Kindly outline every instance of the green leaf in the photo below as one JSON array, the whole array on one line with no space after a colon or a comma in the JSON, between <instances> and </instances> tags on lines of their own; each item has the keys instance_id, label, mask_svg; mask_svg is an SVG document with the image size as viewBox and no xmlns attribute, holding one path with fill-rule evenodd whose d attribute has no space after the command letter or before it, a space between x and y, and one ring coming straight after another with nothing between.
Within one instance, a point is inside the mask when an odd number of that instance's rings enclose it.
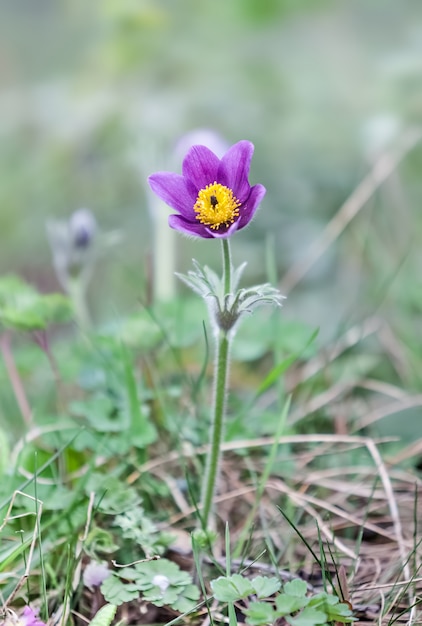
<instances>
[{"instance_id":1,"label":"green leaf","mask_svg":"<svg viewBox=\"0 0 422 626\"><path fill-rule=\"evenodd\" d=\"M22 279L15 275L6 275L0 278L0 306L3 306L14 301L20 297L37 295L35 289L25 282Z\"/></svg>"},{"instance_id":2,"label":"green leaf","mask_svg":"<svg viewBox=\"0 0 422 626\"><path fill-rule=\"evenodd\" d=\"M287 594L292 596L303 597L306 595L307 590L307 586L306 582L300 579L296 579L286 583L283 588L283 591Z\"/></svg>"},{"instance_id":3,"label":"green leaf","mask_svg":"<svg viewBox=\"0 0 422 626\"><path fill-rule=\"evenodd\" d=\"M74 415L85 417L96 431L101 432L120 432L128 427L129 425L121 411L117 410L115 404L110 397L102 393L98 393L93 396L82 401L76 401L71 403L69 408Z\"/></svg>"},{"instance_id":4,"label":"green leaf","mask_svg":"<svg viewBox=\"0 0 422 626\"><path fill-rule=\"evenodd\" d=\"M243 611L247 617L246 623L252 626L262 626L266 625L273 624L276 618L275 612L271 603L263 602L251 602L248 608Z\"/></svg>"},{"instance_id":5,"label":"green leaf","mask_svg":"<svg viewBox=\"0 0 422 626\"><path fill-rule=\"evenodd\" d=\"M126 511L122 515L117 515L113 524L114 526L118 526L123 537L137 543L142 549L145 554L152 555L159 555L163 554L167 546L174 541L174 537L168 533L159 532L157 527L147 515L142 507L138 506Z\"/></svg>"},{"instance_id":6,"label":"green leaf","mask_svg":"<svg viewBox=\"0 0 422 626\"><path fill-rule=\"evenodd\" d=\"M90 626L110 626L111 623L115 615L117 608L117 606L113 604L107 604L101 608L90 622Z\"/></svg>"},{"instance_id":7,"label":"green leaf","mask_svg":"<svg viewBox=\"0 0 422 626\"><path fill-rule=\"evenodd\" d=\"M116 551L119 547L114 541L113 536L111 532L102 528L93 525L89 532L84 544L84 549L90 556L94 557L99 552L109 554Z\"/></svg>"},{"instance_id":8,"label":"green leaf","mask_svg":"<svg viewBox=\"0 0 422 626\"><path fill-rule=\"evenodd\" d=\"M309 607L320 608L324 610L327 616L328 621L335 621L350 622L355 620L348 604L344 602L340 603L339 598L334 595L330 595L324 591L310 598Z\"/></svg>"},{"instance_id":9,"label":"green leaf","mask_svg":"<svg viewBox=\"0 0 422 626\"><path fill-rule=\"evenodd\" d=\"M10 450L9 446L8 439L4 430L0 428L0 477L5 473L8 467L9 463Z\"/></svg>"},{"instance_id":10,"label":"green leaf","mask_svg":"<svg viewBox=\"0 0 422 626\"><path fill-rule=\"evenodd\" d=\"M252 585L256 594L260 599L269 597L275 593L281 588L281 584L278 578L270 577L258 576L251 580Z\"/></svg>"},{"instance_id":11,"label":"green leaf","mask_svg":"<svg viewBox=\"0 0 422 626\"><path fill-rule=\"evenodd\" d=\"M117 573L110 575L104 582L101 589L108 602L118 604L132 600L141 594L144 600L160 607L167 606L182 613L191 611L195 608L200 595L199 590L192 582L192 578L187 572L180 570L176 563L165 559L154 561L147 561L140 563L133 567L129 566L124 568Z\"/></svg>"},{"instance_id":12,"label":"green leaf","mask_svg":"<svg viewBox=\"0 0 422 626\"><path fill-rule=\"evenodd\" d=\"M331 595L325 592L320 593L315 595L310 598L309 606L316 607L314 608L323 607L324 609L327 607L336 605L340 602L337 596Z\"/></svg>"},{"instance_id":13,"label":"green leaf","mask_svg":"<svg viewBox=\"0 0 422 626\"><path fill-rule=\"evenodd\" d=\"M325 624L327 620L326 613L311 607L306 607L299 615L293 618L291 617L286 617L286 621L293 626L315 626L319 624Z\"/></svg>"},{"instance_id":14,"label":"green leaf","mask_svg":"<svg viewBox=\"0 0 422 626\"><path fill-rule=\"evenodd\" d=\"M224 577L222 576L212 581L211 582L211 588L216 599L222 602L234 602L255 593L255 591L250 581L239 574L234 574L229 577Z\"/></svg>"},{"instance_id":15,"label":"green leaf","mask_svg":"<svg viewBox=\"0 0 422 626\"><path fill-rule=\"evenodd\" d=\"M344 603L340 603L334 607L327 607L326 610L327 616L329 621L337 621L341 622L346 623L357 621L356 617L353 617L353 613L350 608L348 604Z\"/></svg>"},{"instance_id":16,"label":"green leaf","mask_svg":"<svg viewBox=\"0 0 422 626\"><path fill-rule=\"evenodd\" d=\"M117 576L113 573L105 579L101 586L101 591L107 601L112 604L119 605L138 598L139 594L139 590L137 585L133 583L125 583Z\"/></svg>"},{"instance_id":17,"label":"green leaf","mask_svg":"<svg viewBox=\"0 0 422 626\"><path fill-rule=\"evenodd\" d=\"M101 330L99 334L104 337L111 337L116 338L126 345L132 347L145 351L151 350L159 344L163 337L163 333L155 321L153 321L146 311L141 311L125 319L110 323L106 327Z\"/></svg>"},{"instance_id":18,"label":"green leaf","mask_svg":"<svg viewBox=\"0 0 422 626\"><path fill-rule=\"evenodd\" d=\"M55 293L56 294L39 295L38 300L37 307L44 320L44 324L46 325L54 323L65 323L71 320L73 316L73 308L70 299L63 295Z\"/></svg>"},{"instance_id":19,"label":"green leaf","mask_svg":"<svg viewBox=\"0 0 422 626\"><path fill-rule=\"evenodd\" d=\"M294 596L287 594L281 593L276 599L276 610L278 616L283 616L288 615L297 611L301 609L306 606L309 602L309 598L302 596Z\"/></svg>"},{"instance_id":20,"label":"green leaf","mask_svg":"<svg viewBox=\"0 0 422 626\"><path fill-rule=\"evenodd\" d=\"M183 590L183 594L180 594L175 603L171 603L171 607L181 613L186 613L194 610L198 603L199 597L200 596L199 589L193 584Z\"/></svg>"},{"instance_id":21,"label":"green leaf","mask_svg":"<svg viewBox=\"0 0 422 626\"><path fill-rule=\"evenodd\" d=\"M124 380L126 388L127 398L127 404L129 416L131 437L134 446L141 449L145 448L156 440L157 434L154 426L148 419L148 417L141 404L138 395L137 385L134 373L134 368L131 356L128 349L122 345L121 350L121 359L124 366Z\"/></svg>"},{"instance_id":22,"label":"green leaf","mask_svg":"<svg viewBox=\"0 0 422 626\"><path fill-rule=\"evenodd\" d=\"M0 279L0 322L7 328L28 331L45 329L50 324L68 322L73 316L71 301L67 297L61 294L55 294L41 295L33 288L16 277L8 276Z\"/></svg>"},{"instance_id":23,"label":"green leaf","mask_svg":"<svg viewBox=\"0 0 422 626\"><path fill-rule=\"evenodd\" d=\"M104 475L97 472L92 472L88 478L85 486L85 490L87 494L95 492L100 500L98 504L99 510L107 514L120 514L124 511L132 509L139 504L140 497L133 488L128 486L113 475Z\"/></svg>"}]
</instances>

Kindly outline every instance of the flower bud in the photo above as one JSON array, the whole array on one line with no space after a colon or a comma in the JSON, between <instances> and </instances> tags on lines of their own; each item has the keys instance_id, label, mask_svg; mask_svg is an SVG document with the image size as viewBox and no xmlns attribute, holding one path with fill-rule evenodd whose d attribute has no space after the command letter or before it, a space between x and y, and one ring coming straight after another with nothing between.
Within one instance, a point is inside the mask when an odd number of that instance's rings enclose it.
<instances>
[{"instance_id":1,"label":"flower bud","mask_svg":"<svg viewBox=\"0 0 422 626\"><path fill-rule=\"evenodd\" d=\"M74 248L79 249L85 249L92 243L96 233L97 227L96 221L93 215L89 209L82 208L74 212L71 216L69 222L70 238Z\"/></svg>"},{"instance_id":2,"label":"flower bud","mask_svg":"<svg viewBox=\"0 0 422 626\"><path fill-rule=\"evenodd\" d=\"M68 290L70 281L76 278L80 278L87 282L91 274L93 264L95 260L96 251L94 245L97 232L97 226L95 218L89 209L81 208L73 213L67 221L51 220L47 221L47 232L51 249L53 254L53 260L56 273L64 289Z\"/></svg>"}]
</instances>

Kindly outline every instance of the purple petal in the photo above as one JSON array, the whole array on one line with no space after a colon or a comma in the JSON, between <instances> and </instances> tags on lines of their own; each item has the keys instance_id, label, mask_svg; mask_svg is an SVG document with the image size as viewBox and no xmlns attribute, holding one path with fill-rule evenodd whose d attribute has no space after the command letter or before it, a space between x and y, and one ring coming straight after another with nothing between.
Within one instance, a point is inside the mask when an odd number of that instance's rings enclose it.
<instances>
[{"instance_id":1,"label":"purple petal","mask_svg":"<svg viewBox=\"0 0 422 626\"><path fill-rule=\"evenodd\" d=\"M214 236L209 233L207 228L202 224L198 222L194 222L180 215L173 214L168 217L168 223L170 227L189 236L205 238L211 238Z\"/></svg>"},{"instance_id":2,"label":"purple petal","mask_svg":"<svg viewBox=\"0 0 422 626\"><path fill-rule=\"evenodd\" d=\"M218 182L228 187L233 190L235 196L243 203L249 194L250 186L248 180L250 165L252 157L254 151L254 147L252 143L246 140L242 140L231 147L222 159L220 165L218 173Z\"/></svg>"},{"instance_id":3,"label":"purple petal","mask_svg":"<svg viewBox=\"0 0 422 626\"><path fill-rule=\"evenodd\" d=\"M246 226L250 222L254 215L259 205L266 193L266 189L262 184L257 184L251 188L249 197L248 198L244 205L241 206L240 211L239 225L238 228L240 229Z\"/></svg>"},{"instance_id":4,"label":"purple petal","mask_svg":"<svg viewBox=\"0 0 422 626\"><path fill-rule=\"evenodd\" d=\"M239 224L239 220L230 225L232 226L225 230L221 229L222 230L214 230L207 228L206 229L209 234L212 238L228 238L232 236L240 227Z\"/></svg>"},{"instance_id":5,"label":"purple petal","mask_svg":"<svg viewBox=\"0 0 422 626\"><path fill-rule=\"evenodd\" d=\"M195 145L190 149L183 162L182 171L184 176L196 186L196 190L198 191L217 180L217 175L220 161L216 155L205 146L199 145Z\"/></svg>"},{"instance_id":6,"label":"purple petal","mask_svg":"<svg viewBox=\"0 0 422 626\"><path fill-rule=\"evenodd\" d=\"M174 173L168 172L158 172L148 177L148 182L153 192L172 208L189 218L195 215L193 209L197 197L196 192L184 177Z\"/></svg>"}]
</instances>

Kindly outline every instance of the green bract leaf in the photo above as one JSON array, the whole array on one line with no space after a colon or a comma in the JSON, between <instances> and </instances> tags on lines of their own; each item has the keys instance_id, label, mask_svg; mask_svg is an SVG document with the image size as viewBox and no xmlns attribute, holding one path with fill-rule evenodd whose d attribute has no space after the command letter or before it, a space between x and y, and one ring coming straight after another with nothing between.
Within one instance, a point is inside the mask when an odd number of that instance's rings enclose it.
<instances>
[{"instance_id":1,"label":"green bract leaf","mask_svg":"<svg viewBox=\"0 0 422 626\"><path fill-rule=\"evenodd\" d=\"M211 588L216 599L223 602L234 602L255 593L255 590L250 581L239 574L234 574L229 577L220 577L212 581L211 582Z\"/></svg>"},{"instance_id":2,"label":"green bract leaf","mask_svg":"<svg viewBox=\"0 0 422 626\"><path fill-rule=\"evenodd\" d=\"M252 579L251 583L257 596L261 599L266 598L272 595L280 589L281 585L280 581L274 577L269 578L263 576L259 576Z\"/></svg>"},{"instance_id":3,"label":"green bract leaf","mask_svg":"<svg viewBox=\"0 0 422 626\"><path fill-rule=\"evenodd\" d=\"M267 283L249 288L237 288L237 284L244 268L245 264L234 270L233 292L225 294L224 279L219 277L213 270L206 266L201 266L197 261L193 259L194 270L185 275L177 274L177 276L195 292L205 299L209 310L210 318L215 330L219 329L226 333L233 332L240 319L260 306L269 304L280 306L284 298L279 291Z\"/></svg>"}]
</instances>

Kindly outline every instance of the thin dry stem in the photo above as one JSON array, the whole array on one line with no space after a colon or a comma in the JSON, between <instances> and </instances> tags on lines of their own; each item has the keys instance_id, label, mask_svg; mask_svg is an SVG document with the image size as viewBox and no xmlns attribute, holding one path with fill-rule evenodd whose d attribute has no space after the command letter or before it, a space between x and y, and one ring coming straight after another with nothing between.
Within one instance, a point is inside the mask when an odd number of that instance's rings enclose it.
<instances>
[{"instance_id":1,"label":"thin dry stem","mask_svg":"<svg viewBox=\"0 0 422 626\"><path fill-rule=\"evenodd\" d=\"M37 538L40 532L40 521L42 512L43 502L37 498L36 498L18 490L15 490L13 494L5 517L0 527L0 533L9 521L29 516L30 515L35 515L35 521L33 533L24 573L15 588L4 603L6 608L9 603L11 603L29 576L32 563L33 555ZM14 506L15 500L18 495L25 497L37 503L37 513L27 512L13 516L11 514L12 510Z\"/></svg>"},{"instance_id":2,"label":"thin dry stem","mask_svg":"<svg viewBox=\"0 0 422 626\"><path fill-rule=\"evenodd\" d=\"M9 332L5 332L0 335L0 348L7 372L14 394L17 403L24 421L28 428L32 423L32 411L29 404L21 378L16 366L11 347L11 336Z\"/></svg>"},{"instance_id":3,"label":"thin dry stem","mask_svg":"<svg viewBox=\"0 0 422 626\"><path fill-rule=\"evenodd\" d=\"M352 220L366 204L375 192L397 168L400 163L419 142L422 137L421 129L412 129L403 135L396 149L382 154L369 173L355 189L333 218L328 224L322 233L308 249L307 255L289 268L282 280L280 288L281 292L287 295L302 279L317 261L345 229Z\"/></svg>"},{"instance_id":4,"label":"thin dry stem","mask_svg":"<svg viewBox=\"0 0 422 626\"><path fill-rule=\"evenodd\" d=\"M403 571L405 578L410 578L410 570L407 556L406 547L403 537L401 522L396 500L389 476L386 468L378 449L372 440L368 439L366 444L376 466L385 491L394 528L395 529L396 539L399 549ZM408 599L412 602L411 597Z\"/></svg>"}]
</instances>

